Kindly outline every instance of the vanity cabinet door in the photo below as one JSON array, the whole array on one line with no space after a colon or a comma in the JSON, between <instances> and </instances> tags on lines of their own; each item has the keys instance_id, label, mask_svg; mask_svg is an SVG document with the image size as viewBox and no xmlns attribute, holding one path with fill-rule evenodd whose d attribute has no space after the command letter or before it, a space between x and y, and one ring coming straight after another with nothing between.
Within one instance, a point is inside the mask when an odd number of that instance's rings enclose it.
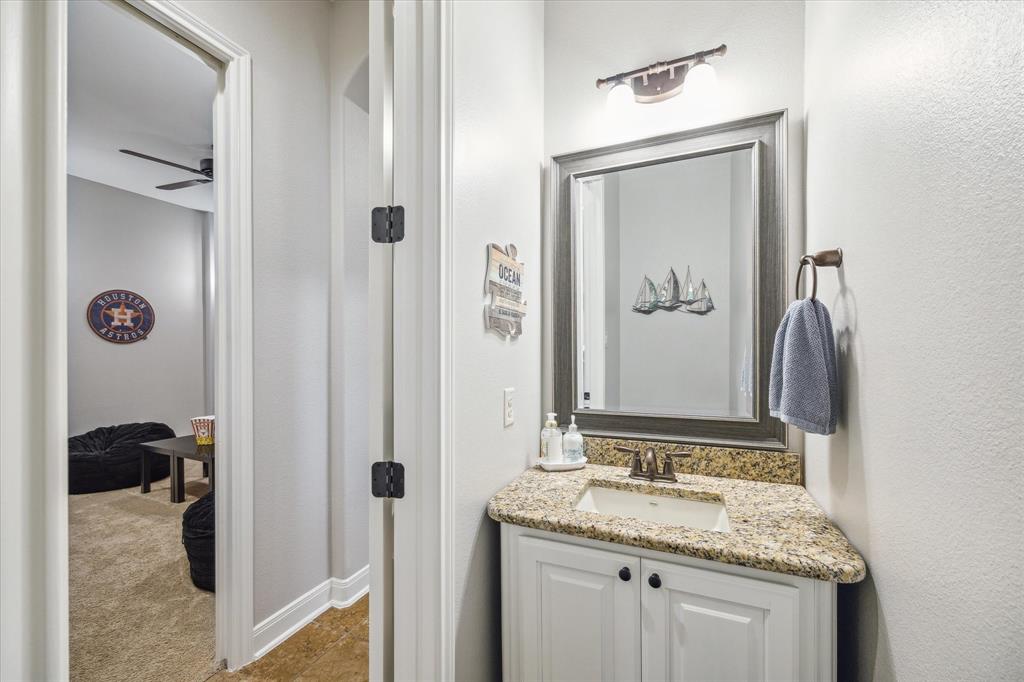
<instances>
[{"instance_id":1,"label":"vanity cabinet door","mask_svg":"<svg viewBox=\"0 0 1024 682\"><path fill-rule=\"evenodd\" d=\"M640 613L641 569L639 558L616 553L530 537L519 537L518 542L518 679L551 681L562 680L639 680L641 675Z\"/></svg>"},{"instance_id":2,"label":"vanity cabinet door","mask_svg":"<svg viewBox=\"0 0 1024 682\"><path fill-rule=\"evenodd\" d=\"M796 587L644 559L642 581L643 681L794 680L799 677L799 591Z\"/></svg>"}]
</instances>

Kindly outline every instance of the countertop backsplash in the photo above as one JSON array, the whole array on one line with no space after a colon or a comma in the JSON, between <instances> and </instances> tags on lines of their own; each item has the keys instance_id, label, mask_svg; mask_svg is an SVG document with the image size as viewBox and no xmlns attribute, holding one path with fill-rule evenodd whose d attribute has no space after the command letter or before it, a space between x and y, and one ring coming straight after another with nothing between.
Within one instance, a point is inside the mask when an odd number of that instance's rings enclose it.
<instances>
[{"instance_id":1,"label":"countertop backsplash","mask_svg":"<svg viewBox=\"0 0 1024 682\"><path fill-rule=\"evenodd\" d=\"M642 453L651 445L657 453L660 466L666 453L692 447L692 456L688 458L675 458L673 463L677 473L797 485L802 485L802 467L799 453L707 446L684 446L678 443L585 436L586 457L591 464L630 467L632 455L615 450L616 446L639 448Z\"/></svg>"}]
</instances>

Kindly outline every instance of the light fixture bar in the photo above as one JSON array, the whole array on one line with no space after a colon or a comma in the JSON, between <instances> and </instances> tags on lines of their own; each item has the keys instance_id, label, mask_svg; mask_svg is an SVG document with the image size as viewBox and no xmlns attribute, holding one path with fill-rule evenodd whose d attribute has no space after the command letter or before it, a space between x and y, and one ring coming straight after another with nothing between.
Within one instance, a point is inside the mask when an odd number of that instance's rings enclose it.
<instances>
[{"instance_id":1,"label":"light fixture bar","mask_svg":"<svg viewBox=\"0 0 1024 682\"><path fill-rule=\"evenodd\" d=\"M649 76L680 68L688 68L693 65L704 61L708 58L724 56L727 50L726 44L722 44L716 48L698 52L666 62L658 62L645 67L603 78L597 78L596 87L600 89L613 86L618 83L627 83L635 78Z\"/></svg>"}]
</instances>

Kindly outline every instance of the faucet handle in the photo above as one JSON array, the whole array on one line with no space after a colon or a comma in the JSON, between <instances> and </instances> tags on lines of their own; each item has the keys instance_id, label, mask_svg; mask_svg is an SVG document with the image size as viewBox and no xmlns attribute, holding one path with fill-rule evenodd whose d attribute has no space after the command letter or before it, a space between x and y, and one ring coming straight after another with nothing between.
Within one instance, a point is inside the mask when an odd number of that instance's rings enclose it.
<instances>
[{"instance_id":1,"label":"faucet handle","mask_svg":"<svg viewBox=\"0 0 1024 682\"><path fill-rule=\"evenodd\" d=\"M666 453L664 460L663 473L666 476L675 476L673 461L674 457L687 458L692 457L693 453L693 448L691 446L685 449L673 452Z\"/></svg>"},{"instance_id":2,"label":"faucet handle","mask_svg":"<svg viewBox=\"0 0 1024 682\"><path fill-rule=\"evenodd\" d=\"M630 476L638 475L643 473L639 448L632 448L624 446L615 446L615 450L632 455Z\"/></svg>"}]
</instances>

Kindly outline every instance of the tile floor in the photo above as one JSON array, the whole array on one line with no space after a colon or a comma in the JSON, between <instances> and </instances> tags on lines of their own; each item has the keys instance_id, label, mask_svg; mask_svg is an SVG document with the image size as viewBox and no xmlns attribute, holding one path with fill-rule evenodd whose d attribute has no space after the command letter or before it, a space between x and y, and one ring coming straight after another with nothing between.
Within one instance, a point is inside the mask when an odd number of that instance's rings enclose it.
<instances>
[{"instance_id":1,"label":"tile floor","mask_svg":"<svg viewBox=\"0 0 1024 682\"><path fill-rule=\"evenodd\" d=\"M281 681L315 681L322 680L357 681L368 680L368 643L369 637L368 614L369 597L365 596L347 609L329 609L262 658L234 673L222 671L212 677L211 681L238 680L246 682Z\"/></svg>"}]
</instances>

